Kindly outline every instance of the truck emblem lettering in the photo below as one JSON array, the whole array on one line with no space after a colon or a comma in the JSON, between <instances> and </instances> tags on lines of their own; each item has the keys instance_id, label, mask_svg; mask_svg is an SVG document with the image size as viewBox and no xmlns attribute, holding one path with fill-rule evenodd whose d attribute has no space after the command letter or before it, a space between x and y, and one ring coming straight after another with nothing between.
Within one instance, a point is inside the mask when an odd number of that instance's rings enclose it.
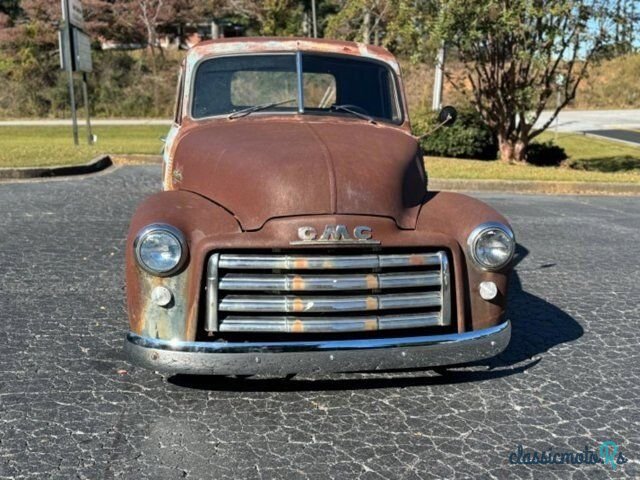
<instances>
[{"instance_id":1,"label":"truck emblem lettering","mask_svg":"<svg viewBox=\"0 0 640 480\"><path fill-rule=\"evenodd\" d=\"M315 245L322 244L344 245L363 244L379 244L380 242L372 239L372 231L371 227L365 226L356 226L353 230L353 236L351 236L346 226L342 224L336 225L326 225L322 234L318 238L318 232L313 226L305 226L298 228L298 236L299 240L290 242L291 245L307 245L311 244Z\"/></svg>"},{"instance_id":2,"label":"truck emblem lettering","mask_svg":"<svg viewBox=\"0 0 640 480\"><path fill-rule=\"evenodd\" d=\"M323 233L319 240L322 241L336 241L351 240L351 239L345 225L326 225Z\"/></svg>"}]
</instances>

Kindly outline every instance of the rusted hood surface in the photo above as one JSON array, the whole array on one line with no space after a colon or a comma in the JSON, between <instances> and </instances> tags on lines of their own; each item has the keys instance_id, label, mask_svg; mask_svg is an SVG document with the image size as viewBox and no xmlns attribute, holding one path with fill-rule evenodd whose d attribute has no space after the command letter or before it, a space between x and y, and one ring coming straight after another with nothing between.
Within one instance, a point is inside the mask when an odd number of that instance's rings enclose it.
<instances>
[{"instance_id":1,"label":"rusted hood surface","mask_svg":"<svg viewBox=\"0 0 640 480\"><path fill-rule=\"evenodd\" d=\"M415 228L417 214L426 192L424 169L417 150L417 142L404 130L383 125L372 125L363 121L294 116L289 118L244 118L233 120L217 120L188 128L178 142L175 154L174 188L195 192L214 201L234 214L245 230L259 230L270 218L316 214L357 214L390 217L402 228Z\"/></svg>"}]
</instances>

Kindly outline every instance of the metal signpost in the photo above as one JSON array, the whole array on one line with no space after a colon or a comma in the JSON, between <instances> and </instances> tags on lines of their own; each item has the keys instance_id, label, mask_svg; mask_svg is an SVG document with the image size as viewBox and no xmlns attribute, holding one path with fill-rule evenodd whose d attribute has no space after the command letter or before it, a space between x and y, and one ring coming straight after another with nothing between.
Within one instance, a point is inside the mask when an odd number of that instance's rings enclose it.
<instances>
[{"instance_id":1,"label":"metal signpost","mask_svg":"<svg viewBox=\"0 0 640 480\"><path fill-rule=\"evenodd\" d=\"M444 66L446 59L446 50L443 42L438 52L436 62L435 74L433 90L432 110L437 111L442 108L442 101L444 78Z\"/></svg>"},{"instance_id":2,"label":"metal signpost","mask_svg":"<svg viewBox=\"0 0 640 480\"><path fill-rule=\"evenodd\" d=\"M312 0L312 16L313 34L313 38L317 38L317 23L316 4L316 0Z\"/></svg>"},{"instance_id":3,"label":"metal signpost","mask_svg":"<svg viewBox=\"0 0 640 480\"><path fill-rule=\"evenodd\" d=\"M75 145L79 144L78 138L77 109L75 94L73 72L82 72L82 86L83 100L86 111L87 133L87 139L90 146L96 140L91 131L90 114L87 87L87 73L92 72L91 43L90 38L84 31L85 26L81 0L61 0L62 6L63 26L59 33L59 41L61 60L61 68L67 71L68 75L69 90L73 128L73 136Z\"/></svg>"}]
</instances>

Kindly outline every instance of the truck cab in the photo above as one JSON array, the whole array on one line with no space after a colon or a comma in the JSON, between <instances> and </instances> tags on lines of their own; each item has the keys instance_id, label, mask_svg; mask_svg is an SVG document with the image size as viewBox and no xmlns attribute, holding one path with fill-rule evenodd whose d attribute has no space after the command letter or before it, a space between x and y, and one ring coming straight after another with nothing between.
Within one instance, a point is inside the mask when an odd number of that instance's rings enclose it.
<instances>
[{"instance_id":1,"label":"truck cab","mask_svg":"<svg viewBox=\"0 0 640 480\"><path fill-rule=\"evenodd\" d=\"M130 327L124 347L133 363L168 373L239 375L400 369L458 364L491 357L507 347L511 324L503 318L515 239L507 220L488 205L461 194L429 191L419 140L412 135L398 61L383 48L349 42L288 38L233 39L204 42L189 51L180 75L175 116L164 150L162 190L143 201L132 219L126 250L127 299Z\"/></svg>"}]
</instances>

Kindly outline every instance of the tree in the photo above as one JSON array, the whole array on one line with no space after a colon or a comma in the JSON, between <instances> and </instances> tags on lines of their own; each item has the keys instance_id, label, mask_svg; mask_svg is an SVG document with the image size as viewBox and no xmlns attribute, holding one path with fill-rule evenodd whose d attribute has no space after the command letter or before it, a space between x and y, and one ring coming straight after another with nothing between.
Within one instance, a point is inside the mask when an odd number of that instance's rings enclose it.
<instances>
[{"instance_id":1,"label":"tree","mask_svg":"<svg viewBox=\"0 0 640 480\"><path fill-rule=\"evenodd\" d=\"M429 36L428 26L436 10L436 2L432 0L339 0L337 12L328 19L326 32L328 36L383 46L392 50L397 54L411 57L416 60L420 59L425 51Z\"/></svg>"},{"instance_id":2,"label":"tree","mask_svg":"<svg viewBox=\"0 0 640 480\"><path fill-rule=\"evenodd\" d=\"M302 28L302 24L303 6L299 0L265 0L258 2L251 0L227 0L227 7L222 9L226 14L242 16L248 18L261 35L272 36L288 36L301 34Z\"/></svg>"},{"instance_id":3,"label":"tree","mask_svg":"<svg viewBox=\"0 0 640 480\"><path fill-rule=\"evenodd\" d=\"M8 28L8 27L12 26L13 21L19 16L20 12L20 0L0 0L0 29Z\"/></svg>"},{"instance_id":4,"label":"tree","mask_svg":"<svg viewBox=\"0 0 640 480\"><path fill-rule=\"evenodd\" d=\"M586 75L591 64L601 59L614 40L613 16L610 0L473 0L443 0L435 29L440 39L453 49L462 65L462 72L446 71L448 80L459 90L471 89L473 104L498 140L501 160L511 162L525 162L527 148L531 140L548 128L560 111L574 99L579 85ZM550 118L541 127L533 127L543 111L555 97L560 99L558 105L553 105Z\"/></svg>"},{"instance_id":5,"label":"tree","mask_svg":"<svg viewBox=\"0 0 640 480\"><path fill-rule=\"evenodd\" d=\"M58 44L57 30L61 15L60 2L46 2L35 0L24 0L20 2L6 2L4 6L11 3L14 8L6 9L10 12L9 20L5 17L6 26L0 30L0 78L12 86L11 92L22 110L44 115L53 110L61 108L64 103L60 95L61 90L56 88L59 78L59 59L57 54Z\"/></svg>"}]
</instances>

